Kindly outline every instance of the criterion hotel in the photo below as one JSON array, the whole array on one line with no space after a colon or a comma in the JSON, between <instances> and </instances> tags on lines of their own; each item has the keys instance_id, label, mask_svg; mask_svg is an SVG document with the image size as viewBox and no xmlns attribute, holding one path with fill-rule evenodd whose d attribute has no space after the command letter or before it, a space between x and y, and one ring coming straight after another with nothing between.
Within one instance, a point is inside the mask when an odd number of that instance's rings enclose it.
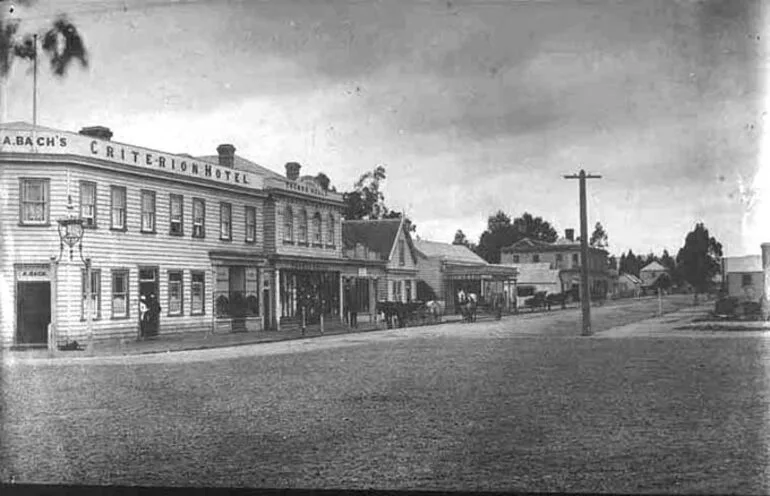
<instances>
[{"instance_id":1,"label":"criterion hotel","mask_svg":"<svg viewBox=\"0 0 770 496\"><path fill-rule=\"evenodd\" d=\"M344 256L342 239L342 195L323 188L312 176L300 176L301 164L287 162L285 176L237 156L233 145L220 144L215 155L200 157L163 152L114 142L110 130L100 126L84 128L78 133L13 122L0 126L0 347L56 346L70 343L111 339L132 340L173 333L257 331L297 327L302 319L309 324L323 318L331 324L341 320L344 288L350 278L365 272L371 263ZM141 301L155 297L161 308L153 326L140 325ZM313 309L303 316L300 307Z\"/></svg>"}]
</instances>

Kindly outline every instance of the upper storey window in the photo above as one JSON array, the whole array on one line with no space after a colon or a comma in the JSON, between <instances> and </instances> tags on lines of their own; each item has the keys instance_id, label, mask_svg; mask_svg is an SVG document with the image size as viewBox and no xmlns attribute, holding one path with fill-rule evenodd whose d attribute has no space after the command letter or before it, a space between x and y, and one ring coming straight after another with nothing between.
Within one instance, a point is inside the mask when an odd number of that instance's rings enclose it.
<instances>
[{"instance_id":1,"label":"upper storey window","mask_svg":"<svg viewBox=\"0 0 770 496\"><path fill-rule=\"evenodd\" d=\"M284 241L289 242L293 242L293 237L294 235L293 230L294 224L293 211L291 207L287 206L284 212L284 217L283 221L284 227L283 237Z\"/></svg>"},{"instance_id":2,"label":"upper storey window","mask_svg":"<svg viewBox=\"0 0 770 496\"><path fill-rule=\"evenodd\" d=\"M49 220L49 212L50 204L49 195L50 181L47 179L29 178L20 179L20 223L26 225L47 224Z\"/></svg>"},{"instance_id":3,"label":"upper storey window","mask_svg":"<svg viewBox=\"0 0 770 496\"><path fill-rule=\"evenodd\" d=\"M300 212L299 229L299 237L298 242L308 244L308 222L307 213L303 208Z\"/></svg>"}]
</instances>

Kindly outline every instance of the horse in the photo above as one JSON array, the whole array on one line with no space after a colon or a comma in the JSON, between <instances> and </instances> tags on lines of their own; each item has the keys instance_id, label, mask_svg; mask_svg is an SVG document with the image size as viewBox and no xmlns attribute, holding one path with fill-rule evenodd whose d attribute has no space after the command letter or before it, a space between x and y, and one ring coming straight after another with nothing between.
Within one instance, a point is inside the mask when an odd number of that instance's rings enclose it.
<instances>
[{"instance_id":1,"label":"horse","mask_svg":"<svg viewBox=\"0 0 770 496\"><path fill-rule=\"evenodd\" d=\"M424 305L428 315L430 316L433 323L440 323L443 313L443 307L441 303L434 300L430 300Z\"/></svg>"},{"instance_id":2,"label":"horse","mask_svg":"<svg viewBox=\"0 0 770 496\"><path fill-rule=\"evenodd\" d=\"M476 316L478 298L475 293L467 293L461 289L457 294L459 308L464 322L475 322Z\"/></svg>"}]
</instances>

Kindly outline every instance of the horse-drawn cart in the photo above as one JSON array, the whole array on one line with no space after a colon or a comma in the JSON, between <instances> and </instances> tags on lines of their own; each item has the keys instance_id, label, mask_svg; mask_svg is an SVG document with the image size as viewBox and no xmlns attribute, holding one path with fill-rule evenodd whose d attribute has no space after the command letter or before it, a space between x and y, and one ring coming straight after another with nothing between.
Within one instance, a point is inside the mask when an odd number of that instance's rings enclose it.
<instances>
[{"instance_id":1,"label":"horse-drawn cart","mask_svg":"<svg viewBox=\"0 0 770 496\"><path fill-rule=\"evenodd\" d=\"M410 325L419 325L440 322L442 310L439 304L433 301L427 302L418 301L404 302L378 301L377 304L377 312L382 314L388 328L398 327L401 328Z\"/></svg>"}]
</instances>

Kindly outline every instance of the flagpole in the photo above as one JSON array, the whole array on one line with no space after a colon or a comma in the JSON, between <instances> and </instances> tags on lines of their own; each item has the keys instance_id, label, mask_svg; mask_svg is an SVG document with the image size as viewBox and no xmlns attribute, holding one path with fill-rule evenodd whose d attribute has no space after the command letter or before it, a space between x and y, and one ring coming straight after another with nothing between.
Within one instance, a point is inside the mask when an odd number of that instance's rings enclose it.
<instances>
[{"instance_id":1,"label":"flagpole","mask_svg":"<svg viewBox=\"0 0 770 496\"><path fill-rule=\"evenodd\" d=\"M38 71L37 66L37 34L34 34L33 39L33 117L33 127L37 127L37 75Z\"/></svg>"}]
</instances>

